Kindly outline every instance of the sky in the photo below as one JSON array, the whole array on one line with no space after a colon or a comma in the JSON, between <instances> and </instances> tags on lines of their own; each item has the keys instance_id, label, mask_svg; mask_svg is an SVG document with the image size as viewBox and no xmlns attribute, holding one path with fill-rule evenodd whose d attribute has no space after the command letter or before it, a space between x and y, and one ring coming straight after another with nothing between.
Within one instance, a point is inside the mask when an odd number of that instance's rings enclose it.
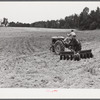
<instances>
[{"instance_id":1,"label":"sky","mask_svg":"<svg viewBox=\"0 0 100 100\"><path fill-rule=\"evenodd\" d=\"M17 22L17 21L19 22L28 23L32 23L38 21L56 20L58 19L58 20L62 18L63 19L67 16L71 15L77 13L75 14L80 14L85 7L88 7L90 11L92 10L96 10L97 7L100 7L100 3L99 1L95 2L89 1L91 2L85 2L81 1L81 2L76 1L74 2L75 1L69 2L67 1L63 2L65 1L59 2L54 2L50 1L46 2L42 1L43 2L39 2L33 1L35 2L0 2L0 19L2 19L4 17L8 18L9 23L10 22L12 21Z\"/></svg>"}]
</instances>

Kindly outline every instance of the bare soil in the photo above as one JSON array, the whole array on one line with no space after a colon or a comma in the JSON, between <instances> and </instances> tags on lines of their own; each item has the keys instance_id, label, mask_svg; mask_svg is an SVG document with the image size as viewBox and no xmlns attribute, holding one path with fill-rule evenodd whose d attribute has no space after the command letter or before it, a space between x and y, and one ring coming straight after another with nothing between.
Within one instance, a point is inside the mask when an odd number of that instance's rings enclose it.
<instances>
[{"instance_id":1,"label":"bare soil","mask_svg":"<svg viewBox=\"0 0 100 100\"><path fill-rule=\"evenodd\" d=\"M100 37L100 30L88 31L81 31L75 30L77 37L81 41L82 45L82 49L92 49L92 51L94 55L94 57L90 59L82 59L79 61L61 60L59 59L59 55L56 55L49 50L51 42L51 37L54 36L66 36L66 33L70 32L70 29L54 29L34 28L18 28L4 27L0 27L0 87L3 88L100 88Z\"/></svg>"}]
</instances>

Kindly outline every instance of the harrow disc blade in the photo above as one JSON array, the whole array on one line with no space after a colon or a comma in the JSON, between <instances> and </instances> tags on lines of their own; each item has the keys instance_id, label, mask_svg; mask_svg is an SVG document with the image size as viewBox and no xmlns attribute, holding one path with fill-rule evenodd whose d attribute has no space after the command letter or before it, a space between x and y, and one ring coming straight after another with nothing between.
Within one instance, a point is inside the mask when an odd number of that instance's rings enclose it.
<instances>
[{"instance_id":1,"label":"harrow disc blade","mask_svg":"<svg viewBox=\"0 0 100 100\"><path fill-rule=\"evenodd\" d=\"M60 60L62 60L62 55L60 55Z\"/></svg>"},{"instance_id":2,"label":"harrow disc blade","mask_svg":"<svg viewBox=\"0 0 100 100\"><path fill-rule=\"evenodd\" d=\"M64 54L64 59L65 61L66 57Z\"/></svg>"},{"instance_id":3,"label":"harrow disc blade","mask_svg":"<svg viewBox=\"0 0 100 100\"><path fill-rule=\"evenodd\" d=\"M93 54L91 53L90 52L90 57L93 58Z\"/></svg>"},{"instance_id":4,"label":"harrow disc blade","mask_svg":"<svg viewBox=\"0 0 100 100\"><path fill-rule=\"evenodd\" d=\"M90 58L90 53L87 53L87 58Z\"/></svg>"},{"instance_id":5,"label":"harrow disc blade","mask_svg":"<svg viewBox=\"0 0 100 100\"><path fill-rule=\"evenodd\" d=\"M72 61L74 57L73 56L72 54L70 57L70 58Z\"/></svg>"},{"instance_id":6,"label":"harrow disc blade","mask_svg":"<svg viewBox=\"0 0 100 100\"><path fill-rule=\"evenodd\" d=\"M69 60L70 59L69 55L66 55L66 59Z\"/></svg>"}]
</instances>

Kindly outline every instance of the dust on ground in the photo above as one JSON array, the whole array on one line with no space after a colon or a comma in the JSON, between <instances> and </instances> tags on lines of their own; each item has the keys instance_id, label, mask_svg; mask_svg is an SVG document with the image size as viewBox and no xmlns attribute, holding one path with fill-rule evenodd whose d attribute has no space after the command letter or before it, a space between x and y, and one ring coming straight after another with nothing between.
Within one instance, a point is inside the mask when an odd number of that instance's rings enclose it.
<instances>
[{"instance_id":1,"label":"dust on ground","mask_svg":"<svg viewBox=\"0 0 100 100\"><path fill-rule=\"evenodd\" d=\"M94 55L94 57L90 59L81 59L80 61L62 60L59 59L59 55L56 55L49 50L50 45L52 36L66 36L66 33L71 31L70 30L62 29L51 29L31 28L19 28L1 27L0 30L0 87L3 88L100 88L100 44L99 39L100 35L99 34L99 30L91 31L81 31L75 30L77 34L77 37L81 40L83 49L92 49L92 51Z\"/></svg>"}]
</instances>

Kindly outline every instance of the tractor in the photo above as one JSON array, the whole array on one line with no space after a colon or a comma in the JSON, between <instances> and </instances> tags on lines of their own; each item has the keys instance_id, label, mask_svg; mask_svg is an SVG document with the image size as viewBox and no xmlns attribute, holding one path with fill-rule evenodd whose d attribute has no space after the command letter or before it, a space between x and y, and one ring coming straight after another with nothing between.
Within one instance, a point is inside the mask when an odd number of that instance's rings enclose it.
<instances>
[{"instance_id":1,"label":"tractor","mask_svg":"<svg viewBox=\"0 0 100 100\"><path fill-rule=\"evenodd\" d=\"M54 36L53 38L52 36L52 41L51 45L50 50L56 54L56 55L60 55L60 60L66 60L64 59L70 60L68 59L73 60L77 60L78 61L82 58L83 59L84 57L84 59L88 58L92 58L93 57L92 50L91 49L87 50L82 50L81 42L77 39L75 39L71 40L67 45L66 42L63 40L66 39L62 36ZM66 47L68 49L69 50L65 51Z\"/></svg>"}]
</instances>

